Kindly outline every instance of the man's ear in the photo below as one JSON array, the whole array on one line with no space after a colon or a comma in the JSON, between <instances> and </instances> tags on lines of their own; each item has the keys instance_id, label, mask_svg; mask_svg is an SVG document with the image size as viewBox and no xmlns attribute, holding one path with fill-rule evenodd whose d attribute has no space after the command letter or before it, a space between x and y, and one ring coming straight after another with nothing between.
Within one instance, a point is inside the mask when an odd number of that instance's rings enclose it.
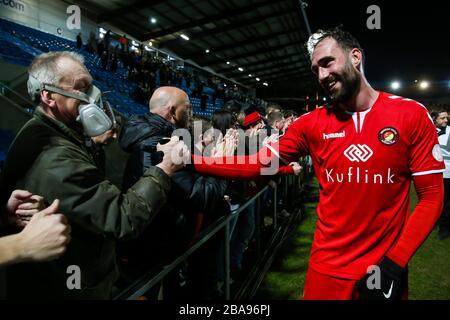
<instances>
[{"instance_id":1,"label":"man's ear","mask_svg":"<svg viewBox=\"0 0 450 320\"><path fill-rule=\"evenodd\" d=\"M169 107L169 112L172 117L175 117L176 113L176 107L172 105L172 106Z\"/></svg>"},{"instance_id":2,"label":"man's ear","mask_svg":"<svg viewBox=\"0 0 450 320\"><path fill-rule=\"evenodd\" d=\"M357 48L353 48L350 53L352 63L359 71L362 63L362 54L361 50Z\"/></svg>"},{"instance_id":3,"label":"man's ear","mask_svg":"<svg viewBox=\"0 0 450 320\"><path fill-rule=\"evenodd\" d=\"M56 107L56 101L55 101L53 93L50 92L46 90L42 90L40 94L41 99L42 103L49 107L53 108Z\"/></svg>"}]
</instances>

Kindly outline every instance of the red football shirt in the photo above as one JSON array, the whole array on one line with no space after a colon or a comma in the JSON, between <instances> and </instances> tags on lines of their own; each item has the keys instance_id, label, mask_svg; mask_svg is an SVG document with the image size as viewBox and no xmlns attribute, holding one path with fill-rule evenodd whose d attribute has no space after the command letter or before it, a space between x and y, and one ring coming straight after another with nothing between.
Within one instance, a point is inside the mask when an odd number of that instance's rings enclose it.
<instances>
[{"instance_id":1,"label":"red football shirt","mask_svg":"<svg viewBox=\"0 0 450 320\"><path fill-rule=\"evenodd\" d=\"M293 161L302 155L310 154L320 186L320 200L317 208L318 220L310 260L310 267L324 274L352 279L360 279L366 272L367 267L378 263L395 244L409 215L409 195L412 176L444 172L444 164L440 155L435 127L424 106L412 100L380 92L379 97L371 108L363 112L348 113L335 108L322 107L301 117L289 127L288 133L279 141L279 155L288 161Z\"/></svg>"},{"instance_id":2,"label":"red football shirt","mask_svg":"<svg viewBox=\"0 0 450 320\"><path fill-rule=\"evenodd\" d=\"M395 246L409 215L409 195L412 176L440 173L445 169L439 147L435 127L425 107L412 100L381 92L371 108L363 112L348 113L333 107L322 107L301 117L291 125L279 143L262 149L258 154L244 157L227 157L216 164L212 158L193 157L195 167L199 172L231 178L249 178L260 175L270 165L269 174L277 170L273 160L277 157L282 159L281 163L287 164L310 153L320 186L320 199L317 209L318 219L309 266L321 273L349 279L359 279L366 274L367 267L378 263ZM396 247L395 256L401 263L406 263L408 258ZM411 239L411 247L417 246L420 239Z\"/></svg>"}]
</instances>

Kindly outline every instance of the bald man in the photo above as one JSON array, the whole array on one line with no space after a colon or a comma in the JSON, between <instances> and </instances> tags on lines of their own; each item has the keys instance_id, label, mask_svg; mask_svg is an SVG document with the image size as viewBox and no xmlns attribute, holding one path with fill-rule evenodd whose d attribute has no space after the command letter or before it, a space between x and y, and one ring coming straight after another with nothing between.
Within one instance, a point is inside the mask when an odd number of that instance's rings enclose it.
<instances>
[{"instance_id":1,"label":"bald man","mask_svg":"<svg viewBox=\"0 0 450 320\"><path fill-rule=\"evenodd\" d=\"M226 181L197 174L188 166L171 177L171 186L172 191L169 195L167 203L163 209L161 216L157 217L145 234L137 240L123 245L119 252L128 262L129 269L141 269L142 271L163 258L181 248L184 243L188 242L192 231L191 224L198 213L211 213L215 206L223 198L226 187ZM165 86L156 90L149 101L149 114L132 116L124 125L119 136L119 144L130 156L124 173L123 186L124 191L137 180L147 168L155 165L160 161L160 157L155 150L155 145L165 137L170 137L175 129L187 129L191 121L191 107L188 95L178 88ZM135 271L132 276L139 275Z\"/></svg>"},{"instance_id":2,"label":"bald man","mask_svg":"<svg viewBox=\"0 0 450 320\"><path fill-rule=\"evenodd\" d=\"M167 87L161 87L156 90L152 96L149 103L150 112L157 114L176 126L178 128L188 128L192 117L191 110L191 106L188 95L183 90L173 87L165 86Z\"/></svg>"},{"instance_id":3,"label":"bald man","mask_svg":"<svg viewBox=\"0 0 450 320\"><path fill-rule=\"evenodd\" d=\"M124 175L123 186L124 190L128 189L131 185L141 177L146 168L157 164L159 160L158 155L154 153L154 148L159 141L165 137L170 137L175 129L182 128L188 128L191 121L192 108L187 94L182 90L175 87L166 86L156 89L151 98L149 104L149 113L144 115L138 115L132 116L129 120L122 128L119 140L120 147L125 151L131 154Z\"/></svg>"}]
</instances>

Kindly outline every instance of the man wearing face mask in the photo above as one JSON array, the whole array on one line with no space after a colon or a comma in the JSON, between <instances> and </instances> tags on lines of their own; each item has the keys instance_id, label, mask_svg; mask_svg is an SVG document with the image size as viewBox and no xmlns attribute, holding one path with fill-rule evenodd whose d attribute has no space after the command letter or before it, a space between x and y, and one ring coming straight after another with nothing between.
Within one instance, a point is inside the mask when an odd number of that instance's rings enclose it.
<instances>
[{"instance_id":1,"label":"man wearing face mask","mask_svg":"<svg viewBox=\"0 0 450 320\"><path fill-rule=\"evenodd\" d=\"M61 199L60 210L64 212L72 228L72 241L66 252L59 260L40 264L28 263L10 267L7 271L9 298L101 299L110 299L112 287L118 276L115 253L115 240L137 237L157 214L166 200L170 185L170 175L185 165L173 163L170 152L184 153L189 151L175 138L159 148L165 154L160 164L145 171L142 177L124 193L104 178L85 142L85 135L98 136L113 128L114 122L111 111L102 103L100 91L92 83L92 78L84 65L82 56L69 52L51 52L37 56L29 68L28 90L33 99L40 101L32 119L25 124L15 139L8 153L3 173L7 191L1 194L9 194L12 189L21 188L42 196L49 204L55 199ZM78 266L79 274L68 272L70 266Z\"/></svg>"}]
</instances>

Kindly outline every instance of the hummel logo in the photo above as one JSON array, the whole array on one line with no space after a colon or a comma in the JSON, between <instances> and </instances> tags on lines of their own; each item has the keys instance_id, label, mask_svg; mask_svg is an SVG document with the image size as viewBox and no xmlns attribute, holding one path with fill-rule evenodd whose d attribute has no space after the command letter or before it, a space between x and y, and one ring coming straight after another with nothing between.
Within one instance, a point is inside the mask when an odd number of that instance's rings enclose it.
<instances>
[{"instance_id":1,"label":"hummel logo","mask_svg":"<svg viewBox=\"0 0 450 320\"><path fill-rule=\"evenodd\" d=\"M343 132L333 133L331 133L327 134L323 133L323 139L325 140L335 138L344 138L345 136L345 131L341 131Z\"/></svg>"},{"instance_id":2,"label":"hummel logo","mask_svg":"<svg viewBox=\"0 0 450 320\"><path fill-rule=\"evenodd\" d=\"M344 151L344 155L352 162L361 162L359 161L365 162L373 155L373 151L366 145L356 144L358 145L351 145Z\"/></svg>"},{"instance_id":3,"label":"hummel logo","mask_svg":"<svg viewBox=\"0 0 450 320\"><path fill-rule=\"evenodd\" d=\"M392 280L390 288L387 294L383 292L384 297L387 299L389 299L391 295L393 287L394 280L393 282Z\"/></svg>"}]
</instances>

